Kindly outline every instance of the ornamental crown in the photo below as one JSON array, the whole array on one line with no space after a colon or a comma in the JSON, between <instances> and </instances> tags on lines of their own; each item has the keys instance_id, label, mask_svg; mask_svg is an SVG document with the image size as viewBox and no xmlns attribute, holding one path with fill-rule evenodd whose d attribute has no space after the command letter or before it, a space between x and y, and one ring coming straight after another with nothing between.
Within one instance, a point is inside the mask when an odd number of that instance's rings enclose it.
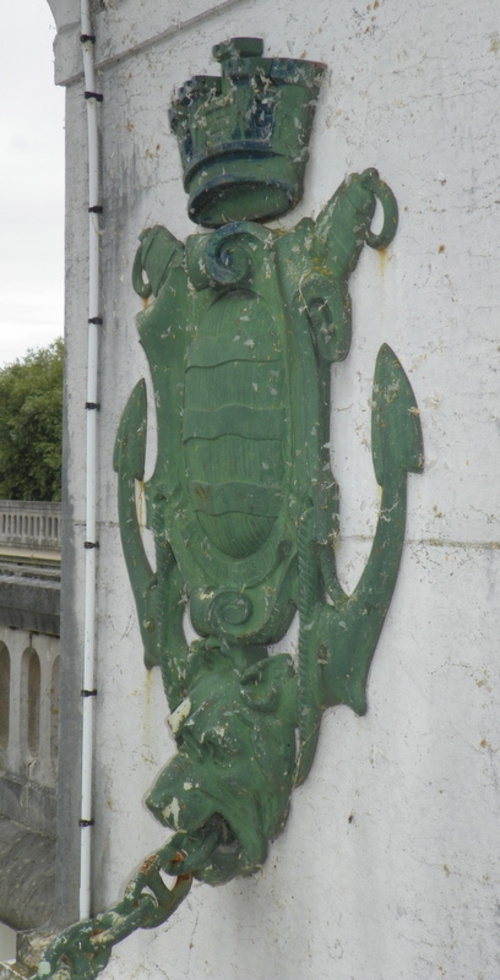
<instances>
[{"instance_id":1,"label":"ornamental crown","mask_svg":"<svg viewBox=\"0 0 500 980\"><path fill-rule=\"evenodd\" d=\"M217 227L231 221L268 219L276 217L292 209L301 200L309 139L320 85L326 66L321 63L283 58L263 58L263 40L256 38L235 38L213 47L213 55L221 66L221 76L195 76L185 83L179 91L170 111L171 126L178 139L184 174L184 186L189 196L188 213L192 220L207 227Z\"/></svg>"}]
</instances>

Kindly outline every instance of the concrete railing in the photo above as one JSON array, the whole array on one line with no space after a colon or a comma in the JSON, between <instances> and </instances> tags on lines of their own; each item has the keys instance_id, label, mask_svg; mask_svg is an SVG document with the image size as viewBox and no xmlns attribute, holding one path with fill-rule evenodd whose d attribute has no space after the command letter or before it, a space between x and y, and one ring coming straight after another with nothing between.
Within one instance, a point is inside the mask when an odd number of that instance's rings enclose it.
<instances>
[{"instance_id":1,"label":"concrete railing","mask_svg":"<svg viewBox=\"0 0 500 980\"><path fill-rule=\"evenodd\" d=\"M60 530L61 504L56 502L40 502L0 500L0 548L60 551Z\"/></svg>"},{"instance_id":2,"label":"concrete railing","mask_svg":"<svg viewBox=\"0 0 500 980\"><path fill-rule=\"evenodd\" d=\"M60 575L58 566L21 564L3 559L0 565L0 920L16 929L30 929L42 925L49 916L53 901L56 821L56 789L58 761L59 677L59 619Z\"/></svg>"}]
</instances>

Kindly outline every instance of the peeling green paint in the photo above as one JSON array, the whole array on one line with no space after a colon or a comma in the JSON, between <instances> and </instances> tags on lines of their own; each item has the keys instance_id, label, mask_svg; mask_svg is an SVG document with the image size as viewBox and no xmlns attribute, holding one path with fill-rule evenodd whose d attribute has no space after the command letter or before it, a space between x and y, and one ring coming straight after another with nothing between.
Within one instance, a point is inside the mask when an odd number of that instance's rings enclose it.
<instances>
[{"instance_id":1,"label":"peeling green paint","mask_svg":"<svg viewBox=\"0 0 500 980\"><path fill-rule=\"evenodd\" d=\"M93 978L107 963L111 946L137 928L163 923L188 892L191 876L214 885L258 870L286 820L293 786L305 780L313 761L323 710L342 703L364 714L368 672L397 578L405 528L407 473L422 470L423 454L419 412L408 380L395 354L384 344L378 354L373 385L372 451L375 474L382 489L379 519L367 564L352 595L345 594L336 573L334 545L337 529L338 492L329 457L330 365L348 356L352 325L348 281L365 246L385 250L395 235L398 217L395 197L373 168L346 178L315 221L305 218L289 232L271 231L256 222L286 211L300 199L309 132L323 65L262 57L262 41L240 37L216 48L223 78L197 78L183 86L171 116L179 138L191 216L215 231L191 236L184 245L160 225L143 231L133 268L134 290L149 303L136 319L154 390L158 449L154 473L144 486L148 525L155 539L155 568L150 565L142 541L136 503L136 481L143 481L147 433L147 397L143 379L133 390L121 418L114 453L122 544L137 608L147 668L159 664L171 712L170 727L179 751L161 772L146 801L151 812L175 833L128 884L123 901L109 911L71 928L50 946L37 976ZM300 623L297 665L288 653L270 654L268 647L283 639L297 611ZM188 645L182 624L187 605L198 639ZM370 230L377 202L384 212L381 232ZM178 877L172 892L163 883L161 871Z\"/></svg>"}]
</instances>

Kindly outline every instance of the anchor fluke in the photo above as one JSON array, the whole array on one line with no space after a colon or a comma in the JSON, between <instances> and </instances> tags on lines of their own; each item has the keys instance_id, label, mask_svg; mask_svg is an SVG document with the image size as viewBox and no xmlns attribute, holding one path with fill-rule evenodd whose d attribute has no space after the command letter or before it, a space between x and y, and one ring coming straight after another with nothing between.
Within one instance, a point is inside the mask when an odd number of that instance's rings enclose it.
<instances>
[{"instance_id":1,"label":"anchor fluke","mask_svg":"<svg viewBox=\"0 0 500 980\"><path fill-rule=\"evenodd\" d=\"M120 529L123 550L138 612L139 621L144 647L145 667L150 668L159 662L158 657L153 612L153 604L156 587L156 576L151 567L145 551L138 519L136 501L136 480L143 480L146 448L147 410L146 382L142 378L133 389L121 418L114 446L113 466L118 475L118 505Z\"/></svg>"},{"instance_id":2,"label":"anchor fluke","mask_svg":"<svg viewBox=\"0 0 500 980\"><path fill-rule=\"evenodd\" d=\"M376 363L373 388L372 427L371 436L372 454L375 473L378 484L382 487L391 476L395 468L407 472L421 473L423 466L423 444L419 410L409 381L397 357L388 345L384 343L379 351Z\"/></svg>"},{"instance_id":3,"label":"anchor fluke","mask_svg":"<svg viewBox=\"0 0 500 980\"><path fill-rule=\"evenodd\" d=\"M297 782L303 781L311 765L321 712L329 706L345 704L360 716L366 712L366 684L371 663L396 584L404 538L406 514L406 485L408 472L420 472L423 467L423 447L419 413L410 383L398 359L389 346L384 343L378 354L373 385L372 454L376 478L382 489L380 512L370 554L358 584L350 596L343 591L336 575L333 555L326 546L322 550L323 583L332 604L316 602L308 643L303 646L302 656L309 664L303 663L299 679L304 678L302 686L303 717L301 721L301 750Z\"/></svg>"},{"instance_id":4,"label":"anchor fluke","mask_svg":"<svg viewBox=\"0 0 500 980\"><path fill-rule=\"evenodd\" d=\"M129 398L125 409L121 417L115 441L113 460L113 467L116 472L128 479L142 480L144 475L146 444L147 407L146 385L143 378L135 386Z\"/></svg>"}]
</instances>

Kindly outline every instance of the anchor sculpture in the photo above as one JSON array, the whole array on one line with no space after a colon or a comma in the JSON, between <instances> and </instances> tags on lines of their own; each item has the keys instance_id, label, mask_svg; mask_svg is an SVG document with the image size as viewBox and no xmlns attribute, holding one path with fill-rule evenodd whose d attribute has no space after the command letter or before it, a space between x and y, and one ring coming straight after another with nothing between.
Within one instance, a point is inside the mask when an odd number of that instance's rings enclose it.
<instances>
[{"instance_id":1,"label":"anchor sculpture","mask_svg":"<svg viewBox=\"0 0 500 980\"><path fill-rule=\"evenodd\" d=\"M292 231L272 231L259 223L288 211L300 199L313 114L324 66L318 63L264 58L260 39L238 38L214 48L223 77L195 77L182 88L171 112L171 122L179 140L192 220L214 230L189 237L184 246L160 225L144 231L134 264L132 284L148 305L138 317L139 334L151 368L159 448L154 473L145 486L148 523L155 539L155 569L146 558L136 508L136 481L143 481L147 430L146 387L141 380L130 396L119 426L114 457L123 548L138 611L147 668L160 665L178 751L159 776L146 801L152 813L175 834L130 882L124 899L115 908L69 930L47 951L38 975L93 976L106 964L111 946L133 929L163 922L186 893L192 876L214 885L255 872L265 861L269 843L285 825L292 788L306 778L314 757L322 711L343 703L359 714L365 713L367 674L396 582L404 536L407 473L422 470L423 458L419 413L408 379L395 355L385 344L378 354L373 385L372 452L376 478L382 489L380 512L370 556L353 595L345 595L335 568L338 494L329 459L330 365L347 357L351 339L351 309L347 283L365 244L375 249L387 248L397 229L397 205L392 193L373 168L347 178L314 221L305 217ZM298 658L268 650L285 636L297 612L299 619ZM183 626L186 604L197 639L188 644ZM384 212L381 232L370 230L377 202ZM178 876L174 890L166 889L160 871Z\"/></svg>"}]
</instances>

